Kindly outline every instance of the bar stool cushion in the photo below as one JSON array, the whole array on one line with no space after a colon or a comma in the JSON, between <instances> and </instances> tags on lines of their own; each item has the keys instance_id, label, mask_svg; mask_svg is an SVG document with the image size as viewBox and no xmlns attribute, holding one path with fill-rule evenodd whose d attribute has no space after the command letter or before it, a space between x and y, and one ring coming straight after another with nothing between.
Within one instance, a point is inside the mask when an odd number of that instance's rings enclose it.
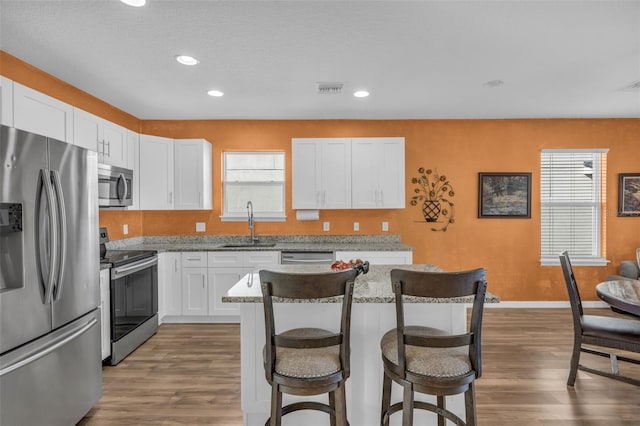
<instances>
[{"instance_id":1,"label":"bar stool cushion","mask_svg":"<svg viewBox=\"0 0 640 426\"><path fill-rule=\"evenodd\" d=\"M430 348L406 345L406 370L413 373L433 377L442 377L446 378L462 376L472 371L472 367L468 354L469 350L467 346L452 348ZM382 355L394 364L398 363L397 355L398 353L396 328L386 332L381 341L381 345ZM429 327L409 326L404 329L412 334L427 336L448 335L445 331Z\"/></svg>"},{"instance_id":2,"label":"bar stool cushion","mask_svg":"<svg viewBox=\"0 0 640 426\"><path fill-rule=\"evenodd\" d=\"M326 376L333 374L341 370L342 368L339 356L339 344L331 347L302 349L296 348L277 347L276 351L275 372L281 375L296 378L314 378ZM298 328L282 332L279 336L294 337L326 337L336 334L326 330L315 328ZM266 352L263 349L263 360Z\"/></svg>"}]
</instances>

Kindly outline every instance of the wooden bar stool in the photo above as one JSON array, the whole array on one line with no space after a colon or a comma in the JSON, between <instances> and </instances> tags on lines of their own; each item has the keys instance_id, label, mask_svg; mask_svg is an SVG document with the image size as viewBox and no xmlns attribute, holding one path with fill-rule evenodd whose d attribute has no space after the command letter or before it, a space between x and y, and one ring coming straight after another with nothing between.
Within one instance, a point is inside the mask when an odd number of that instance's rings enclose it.
<instances>
[{"instance_id":1,"label":"wooden bar stool","mask_svg":"<svg viewBox=\"0 0 640 426\"><path fill-rule=\"evenodd\" d=\"M307 409L317 410L330 414L331 426L348 426L346 409L345 382L350 373L350 323L353 288L355 278L358 272L353 268L346 271L315 274L300 274L280 273L262 270L260 274L265 320L266 342L263 355L266 378L272 388L270 417L264 426L281 426L282 416L295 411ZM342 307L339 333L317 328L296 328L276 333L273 298L302 299L322 299L342 296ZM282 407L282 393L301 396L318 395L328 393L329 404L314 402L298 402Z\"/></svg>"},{"instance_id":2,"label":"wooden bar stool","mask_svg":"<svg viewBox=\"0 0 640 426\"><path fill-rule=\"evenodd\" d=\"M481 328L486 285L484 269L452 273L420 272L395 269L390 272L395 299L397 326L385 334L380 342L384 367L381 425L388 426L390 415L402 409L403 426L413 425L413 408L419 408L438 414L438 426L444 426L447 419L458 425L476 425L474 381L481 376ZM460 335L450 335L444 330L418 325L405 325L403 303L403 296L411 296L437 298L449 298L474 296L470 328L468 332ZM446 409L445 396L465 393L466 423L458 416ZM391 405L391 394L392 380L404 387L403 401ZM437 404L414 400L414 392L436 395Z\"/></svg>"}]
</instances>

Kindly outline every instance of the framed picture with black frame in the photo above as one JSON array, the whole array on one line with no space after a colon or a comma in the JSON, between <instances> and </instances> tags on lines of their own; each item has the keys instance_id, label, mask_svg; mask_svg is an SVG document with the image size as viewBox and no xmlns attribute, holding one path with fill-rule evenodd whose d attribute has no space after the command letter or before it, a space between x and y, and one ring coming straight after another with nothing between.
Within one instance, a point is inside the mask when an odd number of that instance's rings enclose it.
<instances>
[{"instance_id":1,"label":"framed picture with black frame","mask_svg":"<svg viewBox=\"0 0 640 426\"><path fill-rule=\"evenodd\" d=\"M509 172L501 173L484 173L479 173L478 214L478 218L531 218L531 172L523 172L513 173Z\"/></svg>"},{"instance_id":2,"label":"framed picture with black frame","mask_svg":"<svg viewBox=\"0 0 640 426\"><path fill-rule=\"evenodd\" d=\"M619 173L619 180L618 211L618 216L624 217L625 216L640 216L640 173Z\"/></svg>"}]
</instances>

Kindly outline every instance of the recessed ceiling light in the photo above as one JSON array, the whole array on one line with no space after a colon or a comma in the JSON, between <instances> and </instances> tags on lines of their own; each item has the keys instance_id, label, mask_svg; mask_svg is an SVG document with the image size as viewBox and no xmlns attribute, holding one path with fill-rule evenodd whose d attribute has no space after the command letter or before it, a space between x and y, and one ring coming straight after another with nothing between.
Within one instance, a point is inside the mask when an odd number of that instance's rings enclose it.
<instances>
[{"instance_id":1,"label":"recessed ceiling light","mask_svg":"<svg viewBox=\"0 0 640 426\"><path fill-rule=\"evenodd\" d=\"M215 97L220 97L224 96L224 93L222 91L216 90L210 90L206 93L208 93L208 95Z\"/></svg>"},{"instance_id":2,"label":"recessed ceiling light","mask_svg":"<svg viewBox=\"0 0 640 426\"><path fill-rule=\"evenodd\" d=\"M176 55L176 60L181 64L190 66L198 64L199 62L196 58L186 55L178 55L177 57Z\"/></svg>"},{"instance_id":3,"label":"recessed ceiling light","mask_svg":"<svg viewBox=\"0 0 640 426\"><path fill-rule=\"evenodd\" d=\"M146 4L146 0L119 0L122 2L130 6L139 7L141 7L145 5Z\"/></svg>"},{"instance_id":4,"label":"recessed ceiling light","mask_svg":"<svg viewBox=\"0 0 640 426\"><path fill-rule=\"evenodd\" d=\"M499 79L495 79L497 80L492 80L488 81L483 84L484 86L493 88L502 86L503 84L504 86L504 81Z\"/></svg>"},{"instance_id":5,"label":"recessed ceiling light","mask_svg":"<svg viewBox=\"0 0 640 426\"><path fill-rule=\"evenodd\" d=\"M361 91L356 91L354 94L355 97L362 98L367 97L371 94L369 92L364 90L359 90Z\"/></svg>"}]
</instances>

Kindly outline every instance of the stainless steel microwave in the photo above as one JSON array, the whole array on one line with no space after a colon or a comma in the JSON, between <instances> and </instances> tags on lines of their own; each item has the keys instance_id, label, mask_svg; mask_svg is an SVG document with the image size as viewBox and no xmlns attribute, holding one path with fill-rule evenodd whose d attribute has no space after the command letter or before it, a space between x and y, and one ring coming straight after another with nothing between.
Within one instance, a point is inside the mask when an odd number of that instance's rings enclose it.
<instances>
[{"instance_id":1,"label":"stainless steel microwave","mask_svg":"<svg viewBox=\"0 0 640 426\"><path fill-rule=\"evenodd\" d=\"M122 168L105 164L98 164L98 181L99 203L99 207L124 207L132 205L134 193L133 192L133 170Z\"/></svg>"}]
</instances>

